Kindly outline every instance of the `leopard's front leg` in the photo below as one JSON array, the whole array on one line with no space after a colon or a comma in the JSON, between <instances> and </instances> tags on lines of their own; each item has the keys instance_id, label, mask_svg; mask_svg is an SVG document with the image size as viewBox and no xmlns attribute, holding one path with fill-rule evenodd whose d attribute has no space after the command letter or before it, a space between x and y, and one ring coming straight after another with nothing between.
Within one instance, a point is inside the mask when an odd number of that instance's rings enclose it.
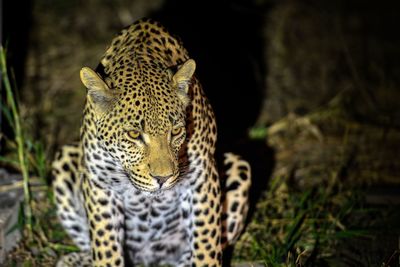
<instances>
[{"instance_id":1,"label":"leopard's front leg","mask_svg":"<svg viewBox=\"0 0 400 267\"><path fill-rule=\"evenodd\" d=\"M201 183L196 183L196 189L194 190L193 201L193 221L192 262L192 266L202 267L203 266L217 267L222 266L221 224L221 209L220 186L218 178L218 174L214 166L207 168L210 172L206 172L201 175L203 177L197 181L205 181Z\"/></svg>"},{"instance_id":2,"label":"leopard's front leg","mask_svg":"<svg viewBox=\"0 0 400 267\"><path fill-rule=\"evenodd\" d=\"M85 204L85 208L87 213L90 230L91 251L92 261L92 266L97 267L116 266L120 267L124 266L123 244L124 228L123 226L124 222L123 206L122 202L114 192L110 190L101 188L88 178L84 177L82 186L84 194Z\"/></svg>"}]
</instances>

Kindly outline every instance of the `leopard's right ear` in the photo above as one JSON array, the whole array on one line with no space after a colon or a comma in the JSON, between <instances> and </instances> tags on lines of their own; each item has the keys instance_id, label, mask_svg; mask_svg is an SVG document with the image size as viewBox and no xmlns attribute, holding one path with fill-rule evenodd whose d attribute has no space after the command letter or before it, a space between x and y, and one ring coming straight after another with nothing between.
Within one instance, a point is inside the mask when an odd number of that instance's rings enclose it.
<instances>
[{"instance_id":1,"label":"leopard's right ear","mask_svg":"<svg viewBox=\"0 0 400 267\"><path fill-rule=\"evenodd\" d=\"M91 69L87 67L83 67L80 72L80 77L82 82L88 90L88 97L94 105L96 113L103 113L109 111L109 110L117 99L117 95L115 91L110 89L107 85L96 72Z\"/></svg>"},{"instance_id":2,"label":"leopard's right ear","mask_svg":"<svg viewBox=\"0 0 400 267\"><path fill-rule=\"evenodd\" d=\"M178 70L174 75L172 79L173 84L177 91L178 97L186 107L190 102L189 96L189 91L190 83L193 77L196 68L196 64L194 60L193 59L189 59L181 65Z\"/></svg>"}]
</instances>

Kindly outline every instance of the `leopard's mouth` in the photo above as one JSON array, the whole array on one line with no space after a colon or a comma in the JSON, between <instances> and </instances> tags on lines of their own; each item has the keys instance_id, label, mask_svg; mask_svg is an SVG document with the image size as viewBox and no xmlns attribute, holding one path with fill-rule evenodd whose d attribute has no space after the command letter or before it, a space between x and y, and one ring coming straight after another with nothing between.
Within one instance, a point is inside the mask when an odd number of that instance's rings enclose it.
<instances>
[{"instance_id":1,"label":"leopard's mouth","mask_svg":"<svg viewBox=\"0 0 400 267\"><path fill-rule=\"evenodd\" d=\"M141 191L152 193L155 193L164 191L168 190L172 188L178 183L180 179L179 178L180 174L178 170L177 172L163 182L160 182L160 180L153 177L149 175L149 176L145 178L132 172L129 173L128 178L132 185L137 189Z\"/></svg>"}]
</instances>

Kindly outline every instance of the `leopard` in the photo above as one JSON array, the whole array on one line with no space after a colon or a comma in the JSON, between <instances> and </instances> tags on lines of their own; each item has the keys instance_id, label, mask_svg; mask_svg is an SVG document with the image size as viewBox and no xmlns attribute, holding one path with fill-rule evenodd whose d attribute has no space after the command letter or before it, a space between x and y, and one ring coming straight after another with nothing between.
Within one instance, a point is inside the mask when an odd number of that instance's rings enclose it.
<instances>
[{"instance_id":1,"label":"leopard","mask_svg":"<svg viewBox=\"0 0 400 267\"><path fill-rule=\"evenodd\" d=\"M59 221L79 250L59 257L56 267L73 266L222 266L222 254L226 247L235 244L244 228L248 209L249 189L251 185L251 168L249 163L239 155L229 152L224 154L222 171L218 171L215 154L217 135L217 126L214 112L195 73L196 63L190 56L179 38L174 36L162 25L153 19L143 18L122 30L112 41L95 69L84 67L80 70L80 78L87 91L81 125L79 142L63 146L56 154L52 166L54 200Z\"/></svg>"}]
</instances>

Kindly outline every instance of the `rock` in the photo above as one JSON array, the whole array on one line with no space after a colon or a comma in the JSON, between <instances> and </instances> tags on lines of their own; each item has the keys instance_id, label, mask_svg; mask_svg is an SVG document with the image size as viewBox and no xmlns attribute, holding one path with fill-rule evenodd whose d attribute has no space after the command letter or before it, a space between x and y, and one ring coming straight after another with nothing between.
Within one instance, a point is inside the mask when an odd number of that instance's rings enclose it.
<instances>
[{"instance_id":1,"label":"rock","mask_svg":"<svg viewBox=\"0 0 400 267\"><path fill-rule=\"evenodd\" d=\"M18 182L22 181L22 177L20 175L10 174L5 169L0 169L0 238L0 265L4 262L5 257L8 252L16 246L21 237L21 233L17 227L20 204L23 199L23 193L22 186L18 186Z\"/></svg>"}]
</instances>

